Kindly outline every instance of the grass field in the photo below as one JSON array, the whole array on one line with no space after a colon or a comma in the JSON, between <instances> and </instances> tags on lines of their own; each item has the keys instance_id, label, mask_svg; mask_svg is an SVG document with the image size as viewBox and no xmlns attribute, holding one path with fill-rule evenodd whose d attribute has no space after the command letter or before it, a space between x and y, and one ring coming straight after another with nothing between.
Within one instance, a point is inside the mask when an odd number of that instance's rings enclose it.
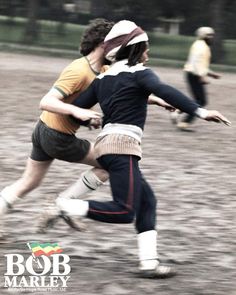
<instances>
[{"instance_id":1,"label":"grass field","mask_svg":"<svg viewBox=\"0 0 236 295\"><path fill-rule=\"evenodd\" d=\"M184 36L181 35L177 36L171 36L167 34L163 34L152 32L149 34L151 47L150 48L150 55L152 64L156 64L156 59L160 60L164 60L161 65L169 65L178 67L182 65L186 58L190 46L194 39L194 37ZM39 21L40 32L37 39L33 45L43 47L77 51L79 42L83 31L84 31L85 26L67 23L63 25L57 22L51 21ZM10 19L0 15L0 42L24 44L24 34L26 19L20 18L14 18ZM224 44L225 56L222 64L226 66L236 66L236 40L225 40Z\"/></svg>"}]
</instances>

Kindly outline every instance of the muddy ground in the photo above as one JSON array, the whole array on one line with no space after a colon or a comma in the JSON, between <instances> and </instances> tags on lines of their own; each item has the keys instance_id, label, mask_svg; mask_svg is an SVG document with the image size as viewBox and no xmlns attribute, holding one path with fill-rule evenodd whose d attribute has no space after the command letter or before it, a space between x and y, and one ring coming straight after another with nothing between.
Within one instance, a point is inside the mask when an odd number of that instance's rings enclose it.
<instances>
[{"instance_id":1,"label":"muddy ground","mask_svg":"<svg viewBox=\"0 0 236 295\"><path fill-rule=\"evenodd\" d=\"M150 107L143 142L144 155L141 164L143 172L155 191L158 199L158 246L161 259L174 263L179 275L169 280L151 280L139 278L137 274L137 256L136 235L133 225L115 225L86 221L88 229L87 233L75 233L61 222L55 228L44 235L35 233L38 218L42 210L52 202L56 194L72 182L85 170L86 166L55 161L41 187L32 192L7 215L5 219L7 234L6 240L0 244L0 276L1 282L0 295L10 294L3 286L3 276L6 270L5 254L20 253L26 256L30 255L26 243L30 241L47 242L58 242L66 254L70 255L72 272L65 294L75 294L92 295L97 294L112 295L130 294L193 295L236 295L236 152L236 118L235 74L222 73L222 79L213 81L208 88L210 101L209 107L219 110L232 121L232 127L197 120L194 126L194 132L180 132L170 122L168 112L156 107ZM20 177L31 148L31 133L40 113L38 107L40 99L50 88L60 72L71 60L66 59L6 53L0 52L0 79L1 83L0 96L0 189ZM154 68L161 79L187 93L187 89L181 69ZM88 198L109 199L109 184L107 184ZM93 140L98 132L81 128L79 135ZM40 294L49 294L49 290Z\"/></svg>"}]
</instances>

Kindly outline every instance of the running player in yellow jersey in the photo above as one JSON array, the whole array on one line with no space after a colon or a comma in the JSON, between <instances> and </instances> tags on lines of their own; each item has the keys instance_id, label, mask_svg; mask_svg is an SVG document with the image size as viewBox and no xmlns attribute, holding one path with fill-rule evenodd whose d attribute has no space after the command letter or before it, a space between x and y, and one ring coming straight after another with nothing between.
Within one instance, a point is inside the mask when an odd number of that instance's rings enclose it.
<instances>
[{"instance_id":1,"label":"running player in yellow jersey","mask_svg":"<svg viewBox=\"0 0 236 295\"><path fill-rule=\"evenodd\" d=\"M32 135L32 141L33 147L24 172L20 179L3 189L0 196L0 219L6 212L18 200L37 187L44 177L54 159L91 165L95 167L99 166L93 155L93 146L88 140L77 138L75 134L77 130L84 121L95 120L100 117L100 114L92 110L87 110L79 108L71 104L80 92L84 91L102 70L104 58L103 40L114 24L103 19L98 19L93 21L82 37L80 48L80 53L84 56L76 60L66 67L51 89L42 99L40 103L40 107L43 111ZM106 171L99 168L93 168L92 170L86 171L78 181L77 186L80 195L92 189L95 189L107 179L108 175ZM78 119L73 121L72 116ZM1 229L1 219L0 221L0 231Z\"/></svg>"},{"instance_id":2,"label":"running player in yellow jersey","mask_svg":"<svg viewBox=\"0 0 236 295\"><path fill-rule=\"evenodd\" d=\"M197 38L192 45L190 49L187 61L184 67L184 70L186 74L186 79L191 92L193 96L195 101L202 107L207 106L207 96L206 89L205 85L209 83L208 77L216 79L220 78L220 75L210 70L211 54L211 46L215 33L213 28L209 27L199 27L196 32ZM190 125L197 116L187 114L177 126L184 131L189 129Z\"/></svg>"}]
</instances>

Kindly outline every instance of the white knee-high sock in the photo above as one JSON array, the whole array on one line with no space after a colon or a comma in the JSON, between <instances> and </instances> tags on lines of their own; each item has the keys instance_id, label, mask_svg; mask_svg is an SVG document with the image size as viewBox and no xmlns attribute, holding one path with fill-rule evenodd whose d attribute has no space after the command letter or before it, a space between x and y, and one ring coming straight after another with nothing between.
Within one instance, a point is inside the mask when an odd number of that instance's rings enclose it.
<instances>
[{"instance_id":1,"label":"white knee-high sock","mask_svg":"<svg viewBox=\"0 0 236 295\"><path fill-rule=\"evenodd\" d=\"M144 232L138 234L138 247L139 253L138 251L139 256L140 264L139 266L140 270L147 270L154 269L156 268L158 264L157 243L157 231L155 230L152 230Z\"/></svg>"},{"instance_id":2,"label":"white knee-high sock","mask_svg":"<svg viewBox=\"0 0 236 295\"><path fill-rule=\"evenodd\" d=\"M12 195L11 188L8 186L1 191L0 196L0 215L1 215L5 214L10 207L17 201L20 199L21 198L19 198L13 194Z\"/></svg>"},{"instance_id":3,"label":"white knee-high sock","mask_svg":"<svg viewBox=\"0 0 236 295\"><path fill-rule=\"evenodd\" d=\"M8 209L8 205L4 198L0 197L0 216L4 215L6 213Z\"/></svg>"},{"instance_id":4,"label":"white knee-high sock","mask_svg":"<svg viewBox=\"0 0 236 295\"><path fill-rule=\"evenodd\" d=\"M77 199L82 196L95 190L103 184L103 183L96 175L93 171L94 170L89 170L85 172L84 172L78 180L71 186L67 189L61 193L60 192L59 197L71 199Z\"/></svg>"},{"instance_id":5,"label":"white knee-high sock","mask_svg":"<svg viewBox=\"0 0 236 295\"><path fill-rule=\"evenodd\" d=\"M78 199L71 199L59 197L56 200L56 204L59 210L63 211L64 212L69 215L86 217L85 216L87 215L89 209L89 205L88 201L86 201Z\"/></svg>"}]
</instances>

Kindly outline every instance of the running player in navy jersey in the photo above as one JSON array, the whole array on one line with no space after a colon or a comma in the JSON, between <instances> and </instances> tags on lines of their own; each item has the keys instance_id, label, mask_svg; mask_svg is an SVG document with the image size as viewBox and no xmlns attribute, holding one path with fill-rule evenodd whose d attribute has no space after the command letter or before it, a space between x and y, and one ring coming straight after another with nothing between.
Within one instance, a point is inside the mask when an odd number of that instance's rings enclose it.
<instances>
[{"instance_id":1,"label":"running player in navy jersey","mask_svg":"<svg viewBox=\"0 0 236 295\"><path fill-rule=\"evenodd\" d=\"M142 156L141 141L146 118L147 105L149 96L152 93L184 112L196 115L204 120L231 123L217 111L210 111L201 108L194 102L174 88L161 82L154 72L144 64L148 57L148 35L134 23L129 21L121 21L114 25L104 41L105 57L114 64L104 73L99 75L85 92L80 95L73 103L82 108L89 108L99 103L104 114L102 132L98 135L95 145L95 155L101 166L109 172L113 201L101 202L93 200L86 201L77 199L67 199L61 194L57 200L58 211L70 216L82 216L103 222L112 223L131 223L134 219L137 232L140 265L139 269L142 275L147 277L166 278L175 274L171 267L160 263L157 251L156 208L156 201L153 191L143 176L139 168L139 161Z\"/></svg>"}]
</instances>

